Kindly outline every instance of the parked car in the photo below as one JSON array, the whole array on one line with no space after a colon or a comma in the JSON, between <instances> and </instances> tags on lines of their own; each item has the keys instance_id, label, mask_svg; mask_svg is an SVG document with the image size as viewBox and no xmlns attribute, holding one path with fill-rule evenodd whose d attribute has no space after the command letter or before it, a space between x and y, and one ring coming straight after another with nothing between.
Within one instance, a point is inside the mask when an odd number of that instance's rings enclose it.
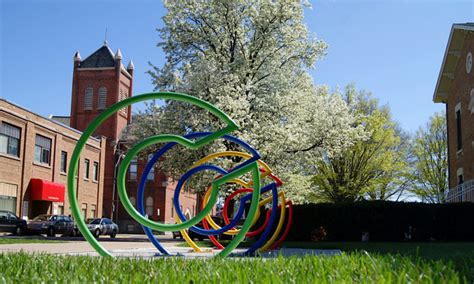
<instances>
[{"instance_id":1,"label":"parked car","mask_svg":"<svg viewBox=\"0 0 474 284\"><path fill-rule=\"evenodd\" d=\"M189 229L187 230L188 236L192 239L190 240L198 239L199 241L203 241L204 239L208 239L210 238L206 235L202 235L195 232ZM195 226L199 228L203 228L203 226L202 222L200 222L195 225Z\"/></svg>"},{"instance_id":2,"label":"parked car","mask_svg":"<svg viewBox=\"0 0 474 284\"><path fill-rule=\"evenodd\" d=\"M13 233L17 235L22 235L26 230L27 225L26 221L20 218L19 218L12 212L4 210L0 210L0 232L6 232Z\"/></svg>"},{"instance_id":3,"label":"parked car","mask_svg":"<svg viewBox=\"0 0 474 284\"><path fill-rule=\"evenodd\" d=\"M97 239L100 235L110 235L111 238L115 238L119 230L117 224L113 223L110 219L106 218L97 218L93 219L88 219L87 222L87 226L88 228Z\"/></svg>"},{"instance_id":4,"label":"parked car","mask_svg":"<svg viewBox=\"0 0 474 284\"><path fill-rule=\"evenodd\" d=\"M36 217L32 220L27 223L27 227L29 232L40 234L47 234L47 236L53 237L57 234L61 234L66 236L70 235L74 228L74 224L73 220L69 217L64 215L52 215L44 214Z\"/></svg>"},{"instance_id":5,"label":"parked car","mask_svg":"<svg viewBox=\"0 0 474 284\"><path fill-rule=\"evenodd\" d=\"M81 232L79 230L77 226L77 224L74 219L72 219L74 223L73 229L70 234L71 237L76 237L81 236Z\"/></svg>"},{"instance_id":6,"label":"parked car","mask_svg":"<svg viewBox=\"0 0 474 284\"><path fill-rule=\"evenodd\" d=\"M173 231L172 233L173 239L174 239L178 238L183 239L183 237L180 231Z\"/></svg>"}]
</instances>

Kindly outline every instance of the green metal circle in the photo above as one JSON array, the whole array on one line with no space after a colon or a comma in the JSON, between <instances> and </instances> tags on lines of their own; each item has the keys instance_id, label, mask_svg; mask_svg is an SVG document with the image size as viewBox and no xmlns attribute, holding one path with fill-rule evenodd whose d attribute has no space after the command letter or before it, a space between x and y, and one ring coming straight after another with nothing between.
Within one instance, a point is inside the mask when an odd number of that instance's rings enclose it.
<instances>
[{"instance_id":1,"label":"green metal circle","mask_svg":"<svg viewBox=\"0 0 474 284\"><path fill-rule=\"evenodd\" d=\"M204 108L216 116L227 124L227 126L210 135L194 141L185 138L181 136L167 134L154 136L147 139L138 144L129 151L123 161L120 167L117 179L118 191L119 197L128 213L136 220L140 223L153 229L163 231L173 231L187 228L197 223L209 213L217 199L218 189L219 186L235 178L248 172L252 172L252 176L254 191L250 208L247 218L240 232L218 256L226 256L241 242L250 228L253 217L256 213L260 196L260 175L256 161L216 180L212 184L212 188L211 199L205 209L192 219L180 224L161 224L145 218L133 207L126 193L125 177L126 171L134 155L146 147L155 143L164 142L175 142L194 150L220 137L237 129L238 127L231 118L214 106L206 102L191 96L185 94L166 92L157 92L144 94L128 98L113 105L104 111L89 125L80 138L75 148L71 158L68 176L68 194L72 215L76 221L78 228L84 237L100 255L110 257L112 256L94 237L88 229L86 224L82 218L77 199L76 197L77 193L75 176L77 172L80 155L87 141L98 127L108 118L121 109L141 101L157 99L167 99L185 102Z\"/></svg>"}]
</instances>

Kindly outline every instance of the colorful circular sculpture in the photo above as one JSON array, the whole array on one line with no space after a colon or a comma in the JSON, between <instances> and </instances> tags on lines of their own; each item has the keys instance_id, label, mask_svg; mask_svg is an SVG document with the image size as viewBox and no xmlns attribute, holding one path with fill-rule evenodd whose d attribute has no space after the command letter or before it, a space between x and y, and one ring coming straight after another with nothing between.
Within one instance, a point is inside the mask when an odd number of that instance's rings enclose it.
<instances>
[{"instance_id":1,"label":"colorful circular sculpture","mask_svg":"<svg viewBox=\"0 0 474 284\"><path fill-rule=\"evenodd\" d=\"M198 252L203 250L188 236L187 229L204 236L208 236L217 249L221 250L216 256L227 256L247 237L256 239L242 255L249 255L277 248L284 240L290 229L293 213L292 203L286 199L283 191L278 189L283 183L272 172L268 165L261 161L259 153L245 142L228 134L239 128L234 121L219 109L209 103L185 94L166 92L144 94L128 98L113 105L101 113L89 126L80 138L72 155L68 177L68 193L72 214L82 235L101 256L112 256L97 240L88 229L81 215L77 198L75 177L81 153L87 141L98 127L109 117L123 108L142 101L160 99L181 101L203 108L225 123L225 127L215 132L205 132L193 133L182 136L171 134L161 134L147 138L129 149L119 167L116 183L119 197L125 209L133 219L140 223L149 239L163 255L172 255L160 243L152 231L180 231L184 238L193 249ZM176 224L165 224L148 219L145 213L144 206L145 187L148 174L164 154L175 146L179 145L193 151L220 138L238 146L241 151L229 151L210 154L196 162L183 174L176 184L173 202L176 220ZM214 178L206 190L201 210L192 218L188 220L181 210L179 198L184 185L188 179L202 171L216 172ZM137 209L132 205L127 193L125 176L131 161L141 151L158 143L167 143L156 152L149 161L141 177L137 191ZM220 187L231 183L236 190L226 197L222 211L224 223L222 227L215 222L210 214L217 203ZM229 158L240 161L226 170L211 162L220 158ZM230 201L240 196L238 209L231 220L228 215ZM232 236L232 240L224 247L215 237L223 234ZM259 222L261 213L269 203L272 207L267 209L262 222ZM202 221L203 228L194 226Z\"/></svg>"}]
</instances>

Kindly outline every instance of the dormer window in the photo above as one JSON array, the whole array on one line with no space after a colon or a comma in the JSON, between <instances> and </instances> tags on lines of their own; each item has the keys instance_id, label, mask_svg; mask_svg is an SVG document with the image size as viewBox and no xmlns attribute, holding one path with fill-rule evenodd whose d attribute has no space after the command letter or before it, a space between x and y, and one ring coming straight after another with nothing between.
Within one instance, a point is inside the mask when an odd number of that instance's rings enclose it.
<instances>
[{"instance_id":1,"label":"dormer window","mask_svg":"<svg viewBox=\"0 0 474 284\"><path fill-rule=\"evenodd\" d=\"M98 91L98 109L102 109L101 110L106 108L106 105L107 91L106 87L100 87Z\"/></svg>"},{"instance_id":2,"label":"dormer window","mask_svg":"<svg viewBox=\"0 0 474 284\"><path fill-rule=\"evenodd\" d=\"M84 110L92 110L93 102L93 89L92 87L88 87L85 89L84 104Z\"/></svg>"}]
</instances>

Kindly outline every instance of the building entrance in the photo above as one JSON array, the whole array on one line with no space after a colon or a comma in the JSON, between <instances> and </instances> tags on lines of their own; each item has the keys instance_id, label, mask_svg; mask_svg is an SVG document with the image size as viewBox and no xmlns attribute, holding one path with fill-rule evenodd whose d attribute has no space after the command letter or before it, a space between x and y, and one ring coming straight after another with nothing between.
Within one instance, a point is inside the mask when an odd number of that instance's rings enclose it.
<instances>
[{"instance_id":1,"label":"building entrance","mask_svg":"<svg viewBox=\"0 0 474 284\"><path fill-rule=\"evenodd\" d=\"M29 217L30 219L34 218L39 215L44 214L50 214L51 210L52 202L48 201L44 201L34 200L35 201L31 201L31 206Z\"/></svg>"}]
</instances>

